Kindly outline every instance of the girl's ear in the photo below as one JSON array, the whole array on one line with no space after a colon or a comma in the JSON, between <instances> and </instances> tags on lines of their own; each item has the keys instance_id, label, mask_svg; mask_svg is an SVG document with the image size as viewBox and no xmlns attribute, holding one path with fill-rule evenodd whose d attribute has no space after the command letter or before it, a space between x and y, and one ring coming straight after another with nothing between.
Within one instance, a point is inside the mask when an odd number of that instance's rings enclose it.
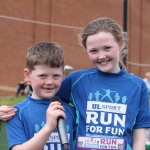
<instances>
[{"instance_id":1,"label":"girl's ear","mask_svg":"<svg viewBox=\"0 0 150 150\"><path fill-rule=\"evenodd\" d=\"M27 81L30 82L30 73L29 69L25 68L24 71L24 76L27 83Z\"/></svg>"},{"instance_id":2,"label":"girl's ear","mask_svg":"<svg viewBox=\"0 0 150 150\"><path fill-rule=\"evenodd\" d=\"M120 42L120 50L122 51L125 46L125 41L122 39Z\"/></svg>"}]
</instances>

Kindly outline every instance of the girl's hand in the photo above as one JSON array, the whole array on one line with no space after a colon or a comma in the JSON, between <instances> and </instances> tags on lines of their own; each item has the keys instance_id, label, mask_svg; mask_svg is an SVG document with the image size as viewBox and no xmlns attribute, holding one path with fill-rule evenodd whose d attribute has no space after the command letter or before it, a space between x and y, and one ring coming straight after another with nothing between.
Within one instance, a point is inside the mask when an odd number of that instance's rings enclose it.
<instances>
[{"instance_id":1,"label":"girl's hand","mask_svg":"<svg viewBox=\"0 0 150 150\"><path fill-rule=\"evenodd\" d=\"M46 125L49 129L53 129L54 130L55 129L57 125L57 121L58 117L66 118L66 117L63 106L62 107L61 103L57 102L51 102L51 103L48 108L47 110L46 119L47 117Z\"/></svg>"},{"instance_id":2,"label":"girl's hand","mask_svg":"<svg viewBox=\"0 0 150 150\"><path fill-rule=\"evenodd\" d=\"M8 106L4 105L0 107L0 120L6 121L12 118L16 113L17 109L10 106Z\"/></svg>"}]
</instances>

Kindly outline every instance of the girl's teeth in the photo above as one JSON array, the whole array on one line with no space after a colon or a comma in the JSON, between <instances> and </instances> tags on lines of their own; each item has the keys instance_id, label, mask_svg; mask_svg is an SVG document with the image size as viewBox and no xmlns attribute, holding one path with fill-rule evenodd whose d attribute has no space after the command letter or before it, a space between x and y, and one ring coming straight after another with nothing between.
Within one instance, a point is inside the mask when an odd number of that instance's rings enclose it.
<instances>
[{"instance_id":1,"label":"girl's teeth","mask_svg":"<svg viewBox=\"0 0 150 150\"><path fill-rule=\"evenodd\" d=\"M107 64L107 62L101 62L102 66L103 65Z\"/></svg>"}]
</instances>

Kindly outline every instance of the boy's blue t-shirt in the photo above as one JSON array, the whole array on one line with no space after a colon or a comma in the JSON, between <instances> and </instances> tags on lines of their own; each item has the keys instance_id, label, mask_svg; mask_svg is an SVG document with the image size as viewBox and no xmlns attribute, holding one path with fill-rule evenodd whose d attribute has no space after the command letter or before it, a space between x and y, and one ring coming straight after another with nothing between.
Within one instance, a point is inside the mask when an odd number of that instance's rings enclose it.
<instances>
[{"instance_id":1,"label":"boy's blue t-shirt","mask_svg":"<svg viewBox=\"0 0 150 150\"><path fill-rule=\"evenodd\" d=\"M77 130L77 136L91 136L100 137L123 138L126 140L126 149L131 150L132 144L132 133L133 129L146 128L150 127L150 119L148 101L148 91L145 82L140 78L134 75L128 73L121 68L121 71L118 73L104 73L95 68L81 70L73 72L66 77L63 81L61 88L57 94L62 100L66 102L71 102L75 106L77 115L76 120L77 125L78 123Z\"/></svg>"},{"instance_id":2,"label":"boy's blue t-shirt","mask_svg":"<svg viewBox=\"0 0 150 150\"><path fill-rule=\"evenodd\" d=\"M44 126L46 122L46 113L47 109L50 104L50 100L38 100L34 99L29 96L25 100L15 105L14 107L18 109L17 113L12 119L7 122L7 135L9 147L10 150L12 146L25 143L27 141L30 139L41 130ZM72 149L74 148L74 144L73 144L75 137L74 139L75 123L75 109L67 103L63 102L63 104L62 104L65 110L66 118L65 120L67 132L69 138L70 144L70 149ZM47 142L43 148L43 150L64 150L61 147L60 141L57 130L54 130L50 136Z\"/></svg>"}]
</instances>

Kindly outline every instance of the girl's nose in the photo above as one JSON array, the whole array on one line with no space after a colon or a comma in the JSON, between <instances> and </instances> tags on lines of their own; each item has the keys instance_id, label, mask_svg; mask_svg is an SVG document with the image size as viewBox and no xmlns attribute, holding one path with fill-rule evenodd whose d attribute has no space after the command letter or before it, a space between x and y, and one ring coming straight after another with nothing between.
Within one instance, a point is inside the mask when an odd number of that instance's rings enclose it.
<instances>
[{"instance_id":1,"label":"girl's nose","mask_svg":"<svg viewBox=\"0 0 150 150\"><path fill-rule=\"evenodd\" d=\"M105 53L101 52L99 52L98 55L98 59L105 59L106 57Z\"/></svg>"}]
</instances>

